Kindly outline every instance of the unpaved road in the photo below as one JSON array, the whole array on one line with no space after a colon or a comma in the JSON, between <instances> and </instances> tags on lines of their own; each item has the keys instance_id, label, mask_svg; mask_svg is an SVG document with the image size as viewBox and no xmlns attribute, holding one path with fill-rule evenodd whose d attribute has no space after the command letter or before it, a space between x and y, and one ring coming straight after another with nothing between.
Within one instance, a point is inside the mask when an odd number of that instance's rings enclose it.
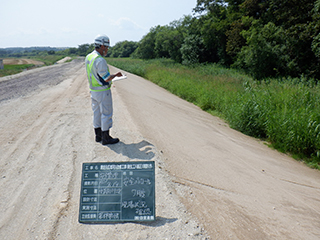
<instances>
[{"instance_id":1,"label":"unpaved road","mask_svg":"<svg viewBox=\"0 0 320 240\"><path fill-rule=\"evenodd\" d=\"M33 91L38 91L42 89L55 86L68 77L68 72L73 71L69 69L74 67L73 66L78 64L82 61L77 60L72 63L68 65L66 64L61 64L44 67L22 72L18 74L12 76L8 76L0 78L0 102L6 100L19 97L23 97ZM64 62L65 59L59 60Z\"/></svg>"},{"instance_id":2,"label":"unpaved road","mask_svg":"<svg viewBox=\"0 0 320 240\"><path fill-rule=\"evenodd\" d=\"M0 101L0 239L207 239L320 239L320 172L309 168L294 160L267 147L263 143L232 130L222 121L202 111L195 106L180 99L148 81L128 73L127 80L115 82L112 89L114 102L114 126L111 131L112 135L120 138L121 143L106 147L94 142L90 101L83 59L79 59L68 63L33 70L9 79L0 78L1 86L11 86L4 91L12 94ZM133 161L152 160L156 162L156 222L145 223L79 224L78 219L80 193L81 167L83 162ZM41 82L40 87L26 87L22 94L14 94L24 89L31 77Z\"/></svg>"}]
</instances>

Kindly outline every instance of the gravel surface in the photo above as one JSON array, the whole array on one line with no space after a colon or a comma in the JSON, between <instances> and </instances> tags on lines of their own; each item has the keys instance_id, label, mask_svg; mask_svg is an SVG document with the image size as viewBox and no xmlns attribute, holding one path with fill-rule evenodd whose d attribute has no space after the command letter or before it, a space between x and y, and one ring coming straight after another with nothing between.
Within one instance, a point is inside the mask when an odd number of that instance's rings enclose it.
<instances>
[{"instance_id":1,"label":"gravel surface","mask_svg":"<svg viewBox=\"0 0 320 240\"><path fill-rule=\"evenodd\" d=\"M42 67L37 69L29 70L13 76L8 76L0 78L0 102L6 100L12 99L25 96L30 93L34 91L38 91L46 87L51 87L56 85L67 78L75 74L75 72L79 71L82 66L78 64L84 60L81 57L69 63L61 64L57 64L50 66Z\"/></svg>"}]
</instances>

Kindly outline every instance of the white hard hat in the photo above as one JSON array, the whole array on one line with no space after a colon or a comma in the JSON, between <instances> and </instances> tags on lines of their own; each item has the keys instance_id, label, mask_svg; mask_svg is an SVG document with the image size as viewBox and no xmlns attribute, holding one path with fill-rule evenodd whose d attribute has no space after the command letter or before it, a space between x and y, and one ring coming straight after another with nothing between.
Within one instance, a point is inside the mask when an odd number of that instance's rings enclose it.
<instances>
[{"instance_id":1,"label":"white hard hat","mask_svg":"<svg viewBox=\"0 0 320 240\"><path fill-rule=\"evenodd\" d=\"M94 41L94 44L97 46L103 45L109 47L110 45L110 41L108 36L104 35L100 35L96 36L96 37Z\"/></svg>"}]
</instances>

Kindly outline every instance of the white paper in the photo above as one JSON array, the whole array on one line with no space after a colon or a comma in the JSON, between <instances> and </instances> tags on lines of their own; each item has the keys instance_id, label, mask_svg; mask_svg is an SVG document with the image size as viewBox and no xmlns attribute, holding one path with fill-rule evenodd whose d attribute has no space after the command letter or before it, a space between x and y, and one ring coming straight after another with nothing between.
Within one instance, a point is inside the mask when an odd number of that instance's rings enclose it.
<instances>
[{"instance_id":1,"label":"white paper","mask_svg":"<svg viewBox=\"0 0 320 240\"><path fill-rule=\"evenodd\" d=\"M126 77L128 76L124 75L120 77L116 77L112 80L113 82L116 81L122 80L128 78Z\"/></svg>"}]
</instances>

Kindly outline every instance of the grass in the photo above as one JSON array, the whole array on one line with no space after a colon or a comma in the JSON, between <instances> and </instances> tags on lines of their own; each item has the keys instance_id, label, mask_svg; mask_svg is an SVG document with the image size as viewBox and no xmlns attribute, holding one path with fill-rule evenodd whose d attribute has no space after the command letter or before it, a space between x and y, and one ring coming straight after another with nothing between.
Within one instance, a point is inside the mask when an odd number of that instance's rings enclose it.
<instances>
[{"instance_id":1,"label":"grass","mask_svg":"<svg viewBox=\"0 0 320 240\"><path fill-rule=\"evenodd\" d=\"M35 65L31 64L24 64L20 65L4 65L4 69L1 69L0 72L0 77L2 77L19 73L29 68L31 68Z\"/></svg>"},{"instance_id":2,"label":"grass","mask_svg":"<svg viewBox=\"0 0 320 240\"><path fill-rule=\"evenodd\" d=\"M311 167L320 169L320 87L313 82L302 79L270 79L258 82L238 71L224 68L214 64L202 65L187 67L169 60L153 60L147 61L132 59L113 59L107 58L108 63L122 69L144 77L184 99L197 105L203 109L226 120L231 127L248 135L268 141L272 147L282 152L290 154L297 159L305 161Z\"/></svg>"}]
</instances>

